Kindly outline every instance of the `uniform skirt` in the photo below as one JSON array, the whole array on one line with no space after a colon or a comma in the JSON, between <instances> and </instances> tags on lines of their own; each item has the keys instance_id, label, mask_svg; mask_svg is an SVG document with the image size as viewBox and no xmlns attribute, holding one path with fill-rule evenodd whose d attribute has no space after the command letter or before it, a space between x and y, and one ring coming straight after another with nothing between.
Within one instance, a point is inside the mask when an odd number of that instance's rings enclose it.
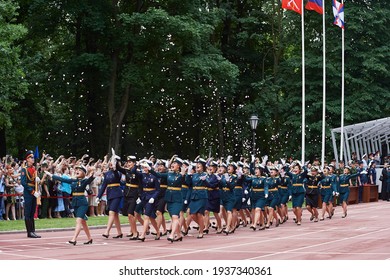
<instances>
[{"instance_id":1,"label":"uniform skirt","mask_svg":"<svg viewBox=\"0 0 390 280\"><path fill-rule=\"evenodd\" d=\"M219 213L220 209L220 198L217 198L213 199L208 199L206 204L206 208L205 209L210 212L217 213Z\"/></svg>"},{"instance_id":2,"label":"uniform skirt","mask_svg":"<svg viewBox=\"0 0 390 280\"><path fill-rule=\"evenodd\" d=\"M332 190L330 189L324 189L326 190L321 190L321 194L322 202L328 204L328 203L333 201L333 199Z\"/></svg>"},{"instance_id":3,"label":"uniform skirt","mask_svg":"<svg viewBox=\"0 0 390 280\"><path fill-rule=\"evenodd\" d=\"M83 205L79 206L75 206L74 210L74 214L76 218L81 218L85 220L88 220L86 213L87 213L89 206L87 205Z\"/></svg>"},{"instance_id":4,"label":"uniform skirt","mask_svg":"<svg viewBox=\"0 0 390 280\"><path fill-rule=\"evenodd\" d=\"M306 194L306 205L311 207L313 208L317 208L318 206L318 197L319 197L318 193L314 193L316 194Z\"/></svg>"},{"instance_id":5,"label":"uniform skirt","mask_svg":"<svg viewBox=\"0 0 390 280\"><path fill-rule=\"evenodd\" d=\"M265 207L267 203L267 199L264 197L253 197L251 198L252 204L252 209L259 208L262 210L265 210Z\"/></svg>"},{"instance_id":6,"label":"uniform skirt","mask_svg":"<svg viewBox=\"0 0 390 280\"><path fill-rule=\"evenodd\" d=\"M280 204L285 205L286 205L289 199L289 194L288 190L286 190L280 191L279 189L280 203Z\"/></svg>"},{"instance_id":7,"label":"uniform skirt","mask_svg":"<svg viewBox=\"0 0 390 280\"><path fill-rule=\"evenodd\" d=\"M135 209L137 204L136 203L137 198L133 196L129 197L124 197L123 207L122 210L122 214L125 216L130 215L134 215Z\"/></svg>"},{"instance_id":8,"label":"uniform skirt","mask_svg":"<svg viewBox=\"0 0 390 280\"><path fill-rule=\"evenodd\" d=\"M345 188L348 189L344 191L346 192L342 191L344 192L340 192L339 198L339 202L348 202L348 200L350 192L349 188Z\"/></svg>"},{"instance_id":9,"label":"uniform skirt","mask_svg":"<svg viewBox=\"0 0 390 280\"><path fill-rule=\"evenodd\" d=\"M301 208L304 202L305 193L298 193L296 194L292 194L292 206L293 208L298 207L300 207Z\"/></svg>"},{"instance_id":10,"label":"uniform skirt","mask_svg":"<svg viewBox=\"0 0 390 280\"><path fill-rule=\"evenodd\" d=\"M182 211L183 206L183 202L168 202L166 203L167 207L167 210L171 217L174 215L177 216L179 216L181 211Z\"/></svg>"},{"instance_id":11,"label":"uniform skirt","mask_svg":"<svg viewBox=\"0 0 390 280\"><path fill-rule=\"evenodd\" d=\"M195 214L199 213L203 215L204 215L205 207L207 202L207 198L202 198L200 199L192 199L190 202L189 206L190 210L190 214Z\"/></svg>"},{"instance_id":12,"label":"uniform skirt","mask_svg":"<svg viewBox=\"0 0 390 280\"><path fill-rule=\"evenodd\" d=\"M268 206L274 209L276 209L276 207L280 205L280 200L279 193L277 192L269 192L269 197L268 195L267 202Z\"/></svg>"},{"instance_id":13,"label":"uniform skirt","mask_svg":"<svg viewBox=\"0 0 390 280\"><path fill-rule=\"evenodd\" d=\"M114 213L119 213L119 211L121 207L121 203L122 197L116 197L118 198L109 199L107 203L108 203L108 210L111 211L116 212Z\"/></svg>"},{"instance_id":14,"label":"uniform skirt","mask_svg":"<svg viewBox=\"0 0 390 280\"><path fill-rule=\"evenodd\" d=\"M221 193L221 203L223 207L224 207L226 211L232 211L235 203L235 198L232 192L228 191L224 191L222 192Z\"/></svg>"}]
</instances>

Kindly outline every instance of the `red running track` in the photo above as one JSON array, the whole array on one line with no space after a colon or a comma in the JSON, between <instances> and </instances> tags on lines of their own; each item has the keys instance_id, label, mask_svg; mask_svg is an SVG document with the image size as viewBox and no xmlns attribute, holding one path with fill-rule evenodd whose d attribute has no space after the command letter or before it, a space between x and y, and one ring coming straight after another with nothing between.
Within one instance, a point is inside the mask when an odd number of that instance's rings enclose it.
<instances>
[{"instance_id":1,"label":"red running track","mask_svg":"<svg viewBox=\"0 0 390 280\"><path fill-rule=\"evenodd\" d=\"M388 217L390 212L390 202L381 202L363 203L349 206L347 219L342 218L341 207L336 207L335 216L331 219L326 219L317 223L309 222L309 213L304 210L302 226L298 226L292 221L292 212L288 221L278 227L273 226L269 229L261 231L253 231L246 227L240 227L231 235L217 235L213 230L202 239L196 239L197 233L194 229L181 242L169 243L164 235L161 240L155 241L153 235L148 235L145 242L137 241L130 241L126 238L120 239L105 239L101 235L105 229L99 228L90 230L94 241L92 245L82 245L86 240L85 234L81 232L76 247L66 243L73 236L73 231L40 231L41 239L26 238L26 233L0 233L0 260L170 260L386 260L390 259L390 221ZM122 225L124 234L128 233L128 225ZM117 234L114 227L111 232L112 237Z\"/></svg>"}]
</instances>

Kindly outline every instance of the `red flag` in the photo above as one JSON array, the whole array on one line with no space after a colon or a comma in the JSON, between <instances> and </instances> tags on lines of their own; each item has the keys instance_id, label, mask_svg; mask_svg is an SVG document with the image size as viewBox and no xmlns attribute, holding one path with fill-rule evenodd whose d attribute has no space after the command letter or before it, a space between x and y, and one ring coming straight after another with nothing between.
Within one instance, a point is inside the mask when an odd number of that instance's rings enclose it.
<instances>
[{"instance_id":1,"label":"red flag","mask_svg":"<svg viewBox=\"0 0 390 280\"><path fill-rule=\"evenodd\" d=\"M302 0L282 0L282 8L285 9L291 10L296 12L302 15Z\"/></svg>"}]
</instances>

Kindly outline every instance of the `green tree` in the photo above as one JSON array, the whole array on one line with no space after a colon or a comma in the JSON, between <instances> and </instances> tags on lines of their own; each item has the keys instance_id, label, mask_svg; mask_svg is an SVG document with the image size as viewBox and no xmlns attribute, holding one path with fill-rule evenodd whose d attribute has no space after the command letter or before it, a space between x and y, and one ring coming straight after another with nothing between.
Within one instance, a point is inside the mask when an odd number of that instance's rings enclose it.
<instances>
[{"instance_id":1,"label":"green tree","mask_svg":"<svg viewBox=\"0 0 390 280\"><path fill-rule=\"evenodd\" d=\"M0 87L0 156L4 155L7 151L5 132L8 129L12 127L12 113L14 108L18 106L18 102L23 98L27 90L25 78L20 58L20 49L17 43L26 33L26 28L20 24L16 24L15 21L18 14L18 5L12 1L0 1Z\"/></svg>"}]
</instances>

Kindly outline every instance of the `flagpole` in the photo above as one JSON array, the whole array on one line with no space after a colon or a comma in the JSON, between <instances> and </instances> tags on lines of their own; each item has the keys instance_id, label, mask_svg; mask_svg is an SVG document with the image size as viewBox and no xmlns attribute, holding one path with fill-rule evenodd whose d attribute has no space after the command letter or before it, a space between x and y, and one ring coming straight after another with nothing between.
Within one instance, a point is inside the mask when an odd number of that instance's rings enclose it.
<instances>
[{"instance_id":1,"label":"flagpole","mask_svg":"<svg viewBox=\"0 0 390 280\"><path fill-rule=\"evenodd\" d=\"M325 1L322 1L323 15L322 14L323 24L323 108L322 129L322 139L321 160L321 164L322 168L324 167L325 157L325 133L326 113L326 45L325 24Z\"/></svg>"},{"instance_id":2,"label":"flagpole","mask_svg":"<svg viewBox=\"0 0 390 280\"><path fill-rule=\"evenodd\" d=\"M344 28L342 28L342 72L341 76L342 74L341 80L342 78L341 85L341 130L340 149L340 160L344 159L343 158L343 154L344 138ZM344 4L344 0L342 0L341 3Z\"/></svg>"},{"instance_id":3,"label":"flagpole","mask_svg":"<svg viewBox=\"0 0 390 280\"><path fill-rule=\"evenodd\" d=\"M304 164L305 162L305 53L304 48L305 50L304 37L304 8L303 10L304 4L304 0L302 0L302 18L301 22L302 36L302 125L302 140L302 150L301 163Z\"/></svg>"}]
</instances>

